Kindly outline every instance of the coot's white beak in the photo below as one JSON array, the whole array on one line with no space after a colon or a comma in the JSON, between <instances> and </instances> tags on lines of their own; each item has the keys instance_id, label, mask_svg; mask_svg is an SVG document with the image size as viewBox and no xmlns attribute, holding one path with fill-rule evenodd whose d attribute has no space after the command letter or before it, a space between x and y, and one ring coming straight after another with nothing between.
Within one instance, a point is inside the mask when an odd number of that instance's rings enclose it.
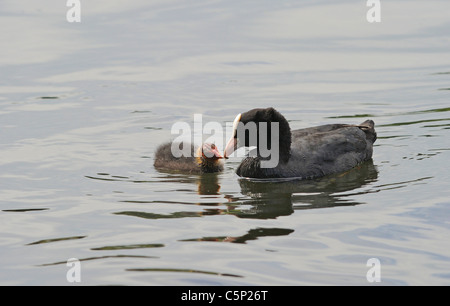
<instances>
[{"instance_id":1,"label":"coot's white beak","mask_svg":"<svg viewBox=\"0 0 450 306\"><path fill-rule=\"evenodd\" d=\"M238 114L235 119L233 123L233 127L232 136L229 140L224 150L224 154L223 157L226 158L232 154L237 148L237 128L239 123L241 119L241 114Z\"/></svg>"},{"instance_id":2,"label":"coot's white beak","mask_svg":"<svg viewBox=\"0 0 450 306\"><path fill-rule=\"evenodd\" d=\"M226 159L236 150L237 146L237 139L233 137L228 141L228 142L224 151L223 157Z\"/></svg>"}]
</instances>

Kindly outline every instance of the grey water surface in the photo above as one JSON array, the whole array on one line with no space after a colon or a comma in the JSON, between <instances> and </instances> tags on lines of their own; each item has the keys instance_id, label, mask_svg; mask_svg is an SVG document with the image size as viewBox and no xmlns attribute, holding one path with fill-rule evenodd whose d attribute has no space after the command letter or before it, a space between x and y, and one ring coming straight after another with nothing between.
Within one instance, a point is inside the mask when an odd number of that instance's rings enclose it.
<instances>
[{"instance_id":1,"label":"grey water surface","mask_svg":"<svg viewBox=\"0 0 450 306\"><path fill-rule=\"evenodd\" d=\"M76 258L81 262L81 285L450 285L450 20L448 0L414 1L381 1L381 23L368 23L366 1L181 1L175 0L81 1L81 23L68 23L66 1L24 1L2 0L0 6L0 285L69 285L67 259ZM359 123L372 118L379 136L374 147L373 160L346 172L312 181L260 182L241 179L234 172L241 158L230 158L220 174L191 175L158 171L152 166L156 146L175 137L170 131L175 122L193 123L195 114L201 114L203 123L218 122L225 127L239 112L272 105L288 119L292 129L330 123ZM368 282L369 258L380 260L380 283Z\"/></svg>"}]
</instances>

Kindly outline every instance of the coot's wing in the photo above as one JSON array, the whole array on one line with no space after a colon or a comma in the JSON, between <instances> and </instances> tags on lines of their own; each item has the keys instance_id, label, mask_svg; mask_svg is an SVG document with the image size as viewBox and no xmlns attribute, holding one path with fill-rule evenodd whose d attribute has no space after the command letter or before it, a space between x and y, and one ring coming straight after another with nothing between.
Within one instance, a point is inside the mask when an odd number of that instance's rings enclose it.
<instances>
[{"instance_id":1,"label":"coot's wing","mask_svg":"<svg viewBox=\"0 0 450 306\"><path fill-rule=\"evenodd\" d=\"M359 126L339 125L327 125L301 130L293 131L293 139L291 147L291 158L289 162L289 166L295 172L310 177L316 177L348 170L365 160L369 160L372 155L372 142L368 140L365 132Z\"/></svg>"}]
</instances>

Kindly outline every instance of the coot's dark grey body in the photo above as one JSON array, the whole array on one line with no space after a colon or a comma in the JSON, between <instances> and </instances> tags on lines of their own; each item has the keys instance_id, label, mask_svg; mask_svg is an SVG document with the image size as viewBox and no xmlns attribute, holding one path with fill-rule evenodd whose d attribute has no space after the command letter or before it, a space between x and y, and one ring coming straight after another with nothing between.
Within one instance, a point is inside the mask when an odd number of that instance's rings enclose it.
<instances>
[{"instance_id":1,"label":"coot's dark grey body","mask_svg":"<svg viewBox=\"0 0 450 306\"><path fill-rule=\"evenodd\" d=\"M294 178L309 179L346 171L367 160L371 160L373 149L373 144L377 138L373 120L368 120L358 125L338 124L330 124L291 131L289 125L284 117L272 107L267 109L255 109L241 115L241 122L246 123L250 121L261 122L279 122L279 132L280 161L275 168L261 168L260 163L262 159L258 153L257 157L248 157L243 160L236 172L239 176L253 178Z\"/></svg>"}]
</instances>

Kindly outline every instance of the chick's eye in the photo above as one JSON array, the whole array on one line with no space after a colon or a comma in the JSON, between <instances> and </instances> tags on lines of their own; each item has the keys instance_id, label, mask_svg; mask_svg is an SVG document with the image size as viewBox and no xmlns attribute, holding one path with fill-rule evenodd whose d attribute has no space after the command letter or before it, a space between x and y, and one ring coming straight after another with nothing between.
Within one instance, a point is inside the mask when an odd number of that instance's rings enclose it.
<instances>
[{"instance_id":1,"label":"chick's eye","mask_svg":"<svg viewBox=\"0 0 450 306\"><path fill-rule=\"evenodd\" d=\"M211 149L216 149L216 148L215 144L212 144L211 147Z\"/></svg>"}]
</instances>

